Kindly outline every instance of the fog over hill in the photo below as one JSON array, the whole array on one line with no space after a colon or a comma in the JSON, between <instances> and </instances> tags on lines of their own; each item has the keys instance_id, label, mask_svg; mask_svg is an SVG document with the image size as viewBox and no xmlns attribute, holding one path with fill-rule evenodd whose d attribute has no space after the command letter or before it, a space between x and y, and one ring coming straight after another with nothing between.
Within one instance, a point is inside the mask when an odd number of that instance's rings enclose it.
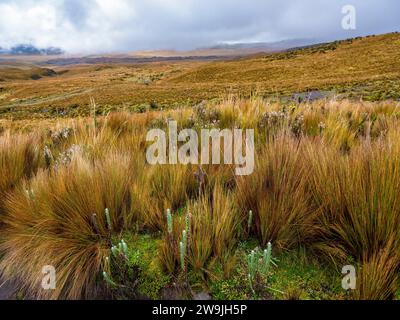
<instances>
[{"instance_id":1,"label":"fog over hill","mask_svg":"<svg viewBox=\"0 0 400 320\"><path fill-rule=\"evenodd\" d=\"M127 63L125 64L169 61L202 60L216 60L228 58L236 58L261 53L268 53L279 52L291 49L305 46L314 45L321 42L313 39L295 39L275 42L252 42L230 43L222 43L215 46L200 48L192 50L163 50L145 51L119 52L99 54L86 54L74 55L66 54L62 49L53 47L45 48L38 48L30 44L23 44L15 46L9 49L0 48L0 61L16 62L20 61L37 63L43 65L65 65L88 64L111 63Z\"/></svg>"},{"instance_id":2,"label":"fog over hill","mask_svg":"<svg viewBox=\"0 0 400 320\"><path fill-rule=\"evenodd\" d=\"M38 56L43 55L60 55L64 53L62 49L55 47L39 48L34 46L30 44L19 44L8 49L2 48L0 46L0 54L3 55L25 55L23 56L30 55Z\"/></svg>"},{"instance_id":3,"label":"fog over hill","mask_svg":"<svg viewBox=\"0 0 400 320\"><path fill-rule=\"evenodd\" d=\"M312 39L292 39L288 40L284 40L275 42L227 42L219 44L210 48L211 49L256 49L260 51L268 51L266 52L274 51L278 51L290 49L292 48L306 46L318 43L323 42L322 40Z\"/></svg>"}]
</instances>

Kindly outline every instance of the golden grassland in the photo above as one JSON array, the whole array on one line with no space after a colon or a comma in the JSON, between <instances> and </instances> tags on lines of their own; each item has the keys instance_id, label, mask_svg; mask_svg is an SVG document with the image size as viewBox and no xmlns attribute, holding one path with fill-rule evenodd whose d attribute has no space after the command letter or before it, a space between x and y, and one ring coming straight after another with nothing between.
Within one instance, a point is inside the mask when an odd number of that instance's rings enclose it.
<instances>
[{"instance_id":1,"label":"golden grassland","mask_svg":"<svg viewBox=\"0 0 400 320\"><path fill-rule=\"evenodd\" d=\"M400 105L395 102L360 102L325 100L288 106L254 97L250 99L229 98L217 103L205 103L196 107L136 114L127 112L112 113L105 117L84 118L38 123L20 130L8 122L0 136L0 273L5 279L16 280L23 296L41 299L119 298L154 298L169 297L192 298L196 293L207 291L215 299L392 299L397 298L400 236ZM171 165L151 166L146 163L146 132L152 128L167 128L167 119L176 119L180 128L254 128L256 140L256 167L253 175L237 177L231 165L203 166L204 176L198 166ZM349 292L341 289L341 267L350 264L357 268L357 290ZM42 268L52 264L57 270L57 289L52 291L41 290ZM269 250L271 244L277 267L256 267L259 251L250 252L257 247ZM187 246L182 251L183 238Z\"/></svg>"},{"instance_id":2,"label":"golden grassland","mask_svg":"<svg viewBox=\"0 0 400 320\"><path fill-rule=\"evenodd\" d=\"M291 96L295 93L319 90L325 95L351 98L355 97L373 101L392 99L399 99L400 77L400 36L397 32L389 34L341 41L280 53L252 55L244 58L210 62L198 61L157 62L132 65L115 64L51 67L58 74L54 75L44 68L31 66L32 70L22 70L20 75L14 69L12 78L9 69L0 66L0 114L3 118L16 119L32 118L73 117L90 114L90 96L96 96L98 107L97 112L101 114L121 109L143 112L149 109L163 109L197 104L204 100L221 99L229 93L248 97L255 93L259 96L274 97Z\"/></svg>"}]
</instances>

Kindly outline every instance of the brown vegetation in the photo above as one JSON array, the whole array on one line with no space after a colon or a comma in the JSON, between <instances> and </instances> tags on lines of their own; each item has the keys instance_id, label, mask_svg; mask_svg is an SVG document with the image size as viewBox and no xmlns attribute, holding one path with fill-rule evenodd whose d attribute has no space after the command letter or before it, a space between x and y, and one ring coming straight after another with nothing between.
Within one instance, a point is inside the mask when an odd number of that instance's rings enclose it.
<instances>
[{"instance_id":1,"label":"brown vegetation","mask_svg":"<svg viewBox=\"0 0 400 320\"><path fill-rule=\"evenodd\" d=\"M242 267L237 251L241 241L254 238L263 249L271 241L277 253L306 246L311 252L324 253L326 266L332 258L338 265L351 259L359 266L358 289L353 297L363 299L394 298L397 282L400 210L398 197L400 185L399 105L393 102L374 103L341 101L324 101L287 106L269 103L257 98L243 100L231 98L219 105L209 104L198 108L140 114L114 113L106 117L61 122L51 131L45 126L38 126L27 133L13 134L6 130L0 137L0 216L1 228L0 251L0 272L5 278L18 280L22 288L37 298L66 298L73 299L94 297L104 284L101 278L113 239L127 233L132 235L147 234L162 240L157 248L158 263L167 275L178 278L182 271L179 247L185 229L189 234L185 264L186 270L200 275L205 282L215 278L214 267L222 263L225 276ZM196 128L206 125L222 128L243 127L256 129L256 169L252 176L236 178L230 166L203 166L206 176L204 187L199 187L198 168L194 166L150 166L145 162L146 133L149 128L164 127L168 118L175 118L181 126L190 124ZM58 276L57 291L40 290L41 268L46 265L55 265ZM168 231L166 211L172 209L173 229ZM111 227L104 212L107 207L110 214ZM249 222L249 210L254 212L254 219ZM192 221L188 228L188 212Z\"/></svg>"}]
</instances>

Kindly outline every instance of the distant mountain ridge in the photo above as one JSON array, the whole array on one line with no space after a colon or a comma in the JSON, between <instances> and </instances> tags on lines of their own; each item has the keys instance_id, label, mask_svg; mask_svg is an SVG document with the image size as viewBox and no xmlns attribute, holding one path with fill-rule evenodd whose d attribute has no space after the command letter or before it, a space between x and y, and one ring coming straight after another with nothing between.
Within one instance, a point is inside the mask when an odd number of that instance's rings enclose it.
<instances>
[{"instance_id":1,"label":"distant mountain ridge","mask_svg":"<svg viewBox=\"0 0 400 320\"><path fill-rule=\"evenodd\" d=\"M35 55L60 55L65 53L62 49L56 47L40 48L37 47L30 44L19 44L9 49L5 49L1 47L0 48L0 55L30 55L34 56Z\"/></svg>"},{"instance_id":2,"label":"distant mountain ridge","mask_svg":"<svg viewBox=\"0 0 400 320\"><path fill-rule=\"evenodd\" d=\"M293 39L289 40L285 40L274 42L254 42L232 43L222 43L214 46L209 49L219 49L219 50L223 49L227 50L232 49L230 50L237 49L255 49L269 51L278 51L290 49L292 48L306 46L314 44L321 42L316 39Z\"/></svg>"}]
</instances>

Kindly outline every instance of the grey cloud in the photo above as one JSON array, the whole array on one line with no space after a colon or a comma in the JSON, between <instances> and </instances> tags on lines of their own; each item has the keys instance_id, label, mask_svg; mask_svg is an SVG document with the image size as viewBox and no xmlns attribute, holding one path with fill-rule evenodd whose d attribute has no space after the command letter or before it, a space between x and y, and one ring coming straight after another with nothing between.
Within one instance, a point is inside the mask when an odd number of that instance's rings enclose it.
<instances>
[{"instance_id":1,"label":"grey cloud","mask_svg":"<svg viewBox=\"0 0 400 320\"><path fill-rule=\"evenodd\" d=\"M275 41L287 39L304 38L327 40L394 31L400 30L399 14L400 3L396 0L243 0L56 0L0 0L0 14L16 15L14 20L8 16L0 20L0 46L25 41L62 47L71 52L83 51L88 52L175 48L186 49L201 47L227 41ZM357 10L357 31L348 31L341 29L342 7L348 4L354 5Z\"/></svg>"},{"instance_id":2,"label":"grey cloud","mask_svg":"<svg viewBox=\"0 0 400 320\"><path fill-rule=\"evenodd\" d=\"M63 12L65 19L67 19L78 28L84 28L86 23L86 21L88 18L88 13L91 8L92 3L88 1L76 0L69 0L63 2L62 12Z\"/></svg>"}]
</instances>

